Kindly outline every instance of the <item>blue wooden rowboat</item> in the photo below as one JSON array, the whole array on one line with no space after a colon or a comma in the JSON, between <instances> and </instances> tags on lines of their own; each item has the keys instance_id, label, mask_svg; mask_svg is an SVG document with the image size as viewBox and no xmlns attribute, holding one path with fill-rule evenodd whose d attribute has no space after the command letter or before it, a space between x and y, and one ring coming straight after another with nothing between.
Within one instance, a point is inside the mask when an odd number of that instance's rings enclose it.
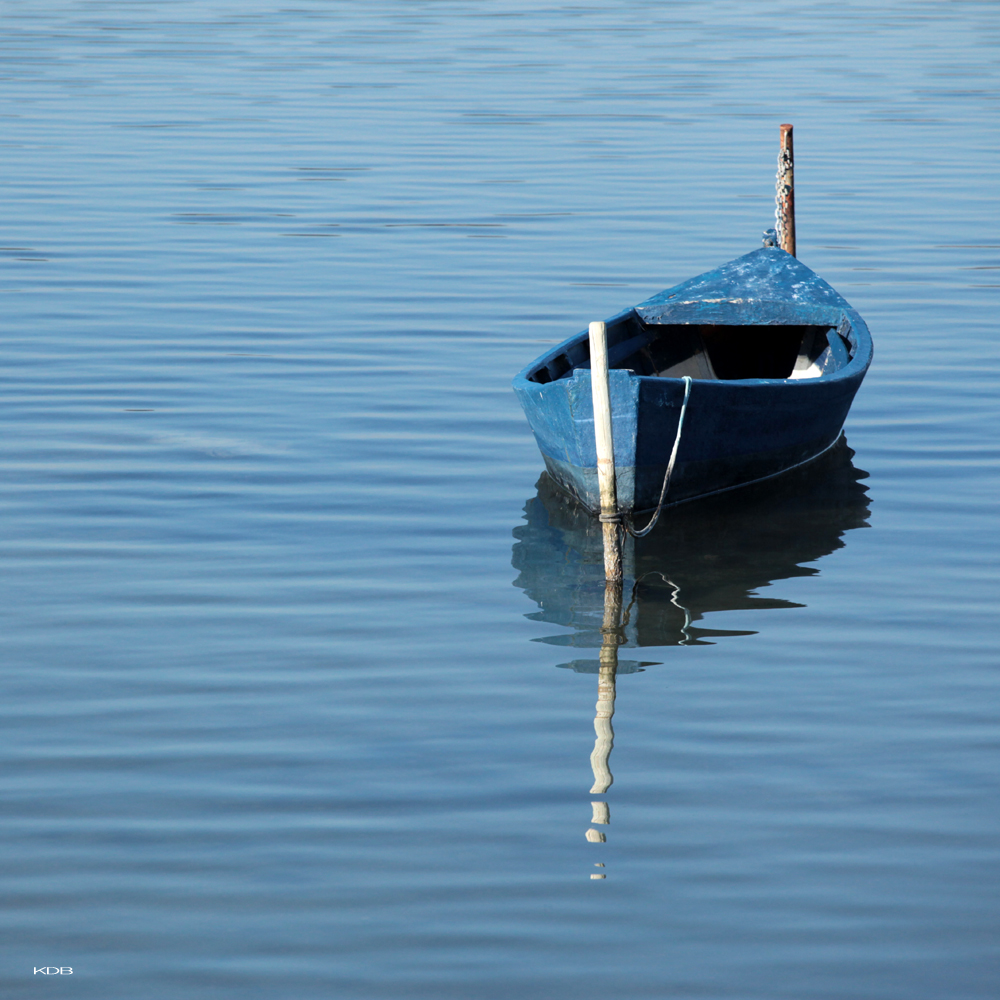
<instances>
[{"instance_id":1,"label":"blue wooden rowboat","mask_svg":"<svg viewBox=\"0 0 1000 1000\"><path fill-rule=\"evenodd\" d=\"M677 429L688 376L693 382L665 507L765 480L815 459L835 444L872 357L871 336L862 318L837 291L793 256L776 246L766 246L665 291L607 320L609 377L619 510L640 512L656 508ZM588 336L586 330L557 345L518 374L513 383L552 479L593 513L600 512Z\"/></svg>"}]
</instances>

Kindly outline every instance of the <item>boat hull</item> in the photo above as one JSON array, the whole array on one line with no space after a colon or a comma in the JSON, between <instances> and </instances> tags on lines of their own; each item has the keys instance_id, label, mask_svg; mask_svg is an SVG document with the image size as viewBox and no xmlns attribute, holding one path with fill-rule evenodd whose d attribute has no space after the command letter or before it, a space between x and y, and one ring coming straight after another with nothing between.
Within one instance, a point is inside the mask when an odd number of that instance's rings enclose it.
<instances>
[{"instance_id":1,"label":"boat hull","mask_svg":"<svg viewBox=\"0 0 1000 1000\"><path fill-rule=\"evenodd\" d=\"M797 467L821 455L838 440L860 379L823 386L750 386L721 382L696 382L693 386L667 502L668 506L756 482ZM680 380L629 379L627 372L610 372L618 499L623 509L646 510L656 507L676 432L684 388ZM522 397L549 475L592 512L600 511L589 371L580 373L559 388L566 394L562 400Z\"/></svg>"}]
</instances>

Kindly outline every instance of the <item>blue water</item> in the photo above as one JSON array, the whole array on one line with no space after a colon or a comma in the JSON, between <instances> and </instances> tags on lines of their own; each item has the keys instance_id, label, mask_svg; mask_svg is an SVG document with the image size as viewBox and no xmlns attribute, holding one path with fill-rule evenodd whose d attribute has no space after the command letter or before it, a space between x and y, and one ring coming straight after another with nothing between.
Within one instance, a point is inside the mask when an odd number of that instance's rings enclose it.
<instances>
[{"instance_id":1,"label":"blue water","mask_svg":"<svg viewBox=\"0 0 1000 1000\"><path fill-rule=\"evenodd\" d=\"M198 0L5 0L2 6L2 374L0 512L2 687L0 975L7 995L116 1000L507 998L777 1000L993 1000L1000 992L1000 671L997 658L1000 215L1000 6L973 0L762 5L742 0L536 4L520 0ZM549 343L756 246L771 217L778 123L795 123L799 256L858 307L873 332L877 353L832 462L787 483L675 515L629 558L642 574L620 669L606 843L589 843L599 609L593 530L553 495L508 380Z\"/></svg>"}]
</instances>

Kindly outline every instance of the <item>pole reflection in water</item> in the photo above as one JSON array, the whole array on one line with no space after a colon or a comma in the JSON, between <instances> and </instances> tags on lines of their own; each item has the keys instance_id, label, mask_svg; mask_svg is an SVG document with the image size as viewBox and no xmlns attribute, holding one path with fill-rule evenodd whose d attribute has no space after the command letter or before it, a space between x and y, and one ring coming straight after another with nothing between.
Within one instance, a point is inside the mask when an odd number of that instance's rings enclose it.
<instances>
[{"instance_id":1,"label":"pole reflection in water","mask_svg":"<svg viewBox=\"0 0 1000 1000\"><path fill-rule=\"evenodd\" d=\"M647 538L626 541L622 554L624 580L605 583L602 526L542 475L537 494L525 506L525 524L515 529L512 562L519 575L514 582L540 609L526 617L569 628L570 632L533 640L554 645L599 650L598 659L576 659L558 666L598 677L592 795L604 795L613 783L609 762L614 740L613 722L617 676L641 672L657 662L619 659L619 647L704 645L720 637L751 636L757 631L711 629L698 625L709 612L791 608L803 606L756 593L776 581L819 573L811 564L843 546L845 532L867 526L869 496L860 481L868 476L852 464L853 453L843 440L819 460L767 483L666 510L656 530ZM610 823L610 805L592 800L593 817L586 835L589 842L606 843L606 834L595 827Z\"/></svg>"},{"instance_id":2,"label":"pole reflection in water","mask_svg":"<svg viewBox=\"0 0 1000 1000\"><path fill-rule=\"evenodd\" d=\"M594 725L597 738L591 760L595 780L591 794L604 794L614 781L609 769L608 760L613 745L614 735L612 720L614 713L616 675L618 666L618 647L622 638L620 629L622 584L620 580L605 582L605 603L599 666L598 698Z\"/></svg>"},{"instance_id":3,"label":"pole reflection in water","mask_svg":"<svg viewBox=\"0 0 1000 1000\"><path fill-rule=\"evenodd\" d=\"M598 670L598 697L594 725L596 737L591 762L594 778L591 794L605 794L614 781L609 765L609 759L614 743L613 721L616 693L616 678L618 667L618 648L623 639L621 623L623 580L605 580L604 612ZM586 835L588 842L606 843L606 834L595 829L592 825L606 825L610 823L610 808L607 802L593 800L591 826ZM605 874L592 874L591 879L604 879Z\"/></svg>"}]
</instances>

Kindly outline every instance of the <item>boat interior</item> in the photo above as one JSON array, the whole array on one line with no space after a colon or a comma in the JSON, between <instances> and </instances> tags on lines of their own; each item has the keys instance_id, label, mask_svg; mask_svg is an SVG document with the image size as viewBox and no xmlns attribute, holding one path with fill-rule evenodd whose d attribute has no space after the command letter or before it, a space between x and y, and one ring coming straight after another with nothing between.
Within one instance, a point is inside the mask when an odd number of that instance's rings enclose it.
<instances>
[{"instance_id":1,"label":"boat interior","mask_svg":"<svg viewBox=\"0 0 1000 1000\"><path fill-rule=\"evenodd\" d=\"M848 337L849 329L846 319L840 327L807 325L730 325L692 324L646 325L633 311L608 322L607 329L609 367L628 370L640 376L675 378L686 376L699 380L790 379L816 378L846 366L853 353ZM585 336L575 339L564 351L544 358L528 377L532 381L543 384L571 376L574 369L590 369L589 340Z\"/></svg>"}]
</instances>

